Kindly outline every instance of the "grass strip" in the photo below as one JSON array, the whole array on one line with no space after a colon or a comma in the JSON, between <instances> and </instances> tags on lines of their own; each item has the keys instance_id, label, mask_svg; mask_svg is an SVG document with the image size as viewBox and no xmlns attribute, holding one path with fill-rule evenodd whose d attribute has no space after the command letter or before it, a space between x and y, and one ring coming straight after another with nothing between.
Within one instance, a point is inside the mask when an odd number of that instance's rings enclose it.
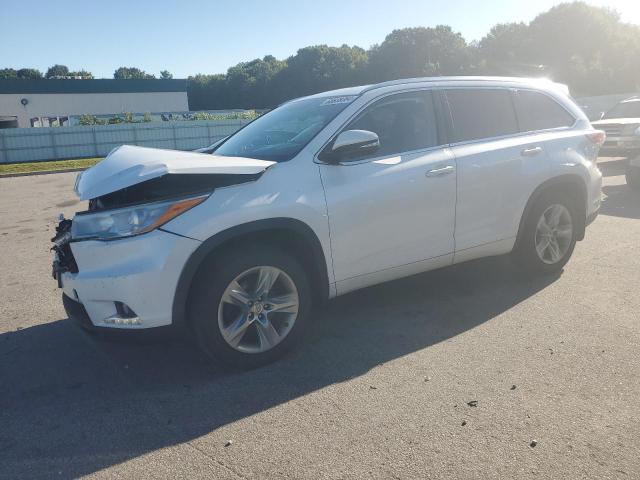
<instances>
[{"instance_id":1,"label":"grass strip","mask_svg":"<svg viewBox=\"0 0 640 480\"><path fill-rule=\"evenodd\" d=\"M81 169L89 168L99 162L103 158L86 158L82 159L74 159L53 161L31 162L4 164L0 164L0 176L9 175L26 174L40 172L62 172L66 170Z\"/></svg>"}]
</instances>

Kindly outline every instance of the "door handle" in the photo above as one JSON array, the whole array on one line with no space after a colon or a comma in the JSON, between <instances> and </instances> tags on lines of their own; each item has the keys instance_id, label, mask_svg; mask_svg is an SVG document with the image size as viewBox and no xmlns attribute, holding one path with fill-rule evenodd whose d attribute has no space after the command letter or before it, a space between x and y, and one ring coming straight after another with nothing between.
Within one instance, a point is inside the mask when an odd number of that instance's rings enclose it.
<instances>
[{"instance_id":1,"label":"door handle","mask_svg":"<svg viewBox=\"0 0 640 480\"><path fill-rule=\"evenodd\" d=\"M542 147L538 146L527 148L526 148L521 151L521 155L524 156L534 156L542 152Z\"/></svg>"},{"instance_id":2,"label":"door handle","mask_svg":"<svg viewBox=\"0 0 640 480\"><path fill-rule=\"evenodd\" d=\"M427 171L425 175L427 177L437 177L442 176L453 173L455 169L453 165L449 165L441 167L440 167Z\"/></svg>"}]
</instances>

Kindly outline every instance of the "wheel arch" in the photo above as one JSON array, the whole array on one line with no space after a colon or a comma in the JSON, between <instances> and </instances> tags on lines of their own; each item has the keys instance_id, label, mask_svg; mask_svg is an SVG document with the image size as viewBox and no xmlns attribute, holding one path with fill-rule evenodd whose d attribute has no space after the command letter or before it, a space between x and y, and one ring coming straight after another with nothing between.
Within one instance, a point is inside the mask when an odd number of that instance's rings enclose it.
<instances>
[{"instance_id":1,"label":"wheel arch","mask_svg":"<svg viewBox=\"0 0 640 480\"><path fill-rule=\"evenodd\" d=\"M541 184L533 191L528 200L521 216L518 229L514 250L518 248L524 233L524 227L528 216L536 201L549 191L557 191L568 192L575 201L575 206L578 210L580 214L578 220L577 240L582 240L584 237L586 225L587 191L587 187L583 178L576 174L564 174L547 180Z\"/></svg>"},{"instance_id":2,"label":"wheel arch","mask_svg":"<svg viewBox=\"0 0 640 480\"><path fill-rule=\"evenodd\" d=\"M260 232L265 240L277 246L286 246L301 263L303 268L311 272L310 279L315 300L323 304L329 297L329 281L326 258L318 236L307 224L297 219L281 217L258 220L238 225L217 233L203 242L191 255L182 269L174 295L172 310L172 324L179 326L186 326L188 319L187 304L192 285L200 268L205 260L227 248L250 241L253 234Z\"/></svg>"}]
</instances>

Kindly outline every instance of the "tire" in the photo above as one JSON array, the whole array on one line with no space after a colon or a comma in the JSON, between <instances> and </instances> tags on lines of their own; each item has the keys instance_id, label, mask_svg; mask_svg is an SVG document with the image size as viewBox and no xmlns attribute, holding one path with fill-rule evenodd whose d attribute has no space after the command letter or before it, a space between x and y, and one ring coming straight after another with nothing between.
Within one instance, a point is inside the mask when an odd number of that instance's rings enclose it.
<instances>
[{"instance_id":1,"label":"tire","mask_svg":"<svg viewBox=\"0 0 640 480\"><path fill-rule=\"evenodd\" d=\"M311 305L311 290L307 276L296 259L273 246L249 246L228 251L206 261L195 279L190 302L189 318L199 347L208 358L220 361L235 368L252 369L273 362L299 343L310 321ZM268 278L263 283L268 284L275 275L272 289L262 299L258 294L260 278ZM290 305L277 311L284 303L277 304L276 299L293 298L297 295L297 309ZM240 325L234 338L227 340L223 331L229 336L236 324ZM237 288L231 289L231 283L237 280Z\"/></svg>"},{"instance_id":2,"label":"tire","mask_svg":"<svg viewBox=\"0 0 640 480\"><path fill-rule=\"evenodd\" d=\"M628 186L635 190L640 190L640 167L632 166L627 164L626 171L626 182Z\"/></svg>"},{"instance_id":3,"label":"tire","mask_svg":"<svg viewBox=\"0 0 640 480\"><path fill-rule=\"evenodd\" d=\"M559 272L566 264L572 255L576 242L576 230L578 226L578 211L572 198L558 191L552 191L547 193L543 193L541 197L537 199L528 214L524 224L522 235L514 252L514 258L517 264L527 272L535 274L553 274ZM555 231L555 241L562 253L558 259L553 258L553 249L544 249L542 254L544 260L538 252L537 244L539 240L544 246L544 240L554 233L542 233L539 227L543 214L547 218L558 211L562 211L562 218L567 218L571 223L571 232L567 235L566 229L566 222L562 221Z\"/></svg>"}]
</instances>

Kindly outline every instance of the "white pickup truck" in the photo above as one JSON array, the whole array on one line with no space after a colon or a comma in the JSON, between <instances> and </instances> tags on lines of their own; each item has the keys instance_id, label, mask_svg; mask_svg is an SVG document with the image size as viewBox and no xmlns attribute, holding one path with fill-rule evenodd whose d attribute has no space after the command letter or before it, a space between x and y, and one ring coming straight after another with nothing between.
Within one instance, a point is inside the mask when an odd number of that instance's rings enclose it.
<instances>
[{"instance_id":1,"label":"white pickup truck","mask_svg":"<svg viewBox=\"0 0 640 480\"><path fill-rule=\"evenodd\" d=\"M610 110L603 113L601 119L592 123L593 127L606 132L606 140L600 151L600 156L619 156L627 158L626 175L627 184L635 189L640 189L640 97L633 97L621 101Z\"/></svg>"}]
</instances>

